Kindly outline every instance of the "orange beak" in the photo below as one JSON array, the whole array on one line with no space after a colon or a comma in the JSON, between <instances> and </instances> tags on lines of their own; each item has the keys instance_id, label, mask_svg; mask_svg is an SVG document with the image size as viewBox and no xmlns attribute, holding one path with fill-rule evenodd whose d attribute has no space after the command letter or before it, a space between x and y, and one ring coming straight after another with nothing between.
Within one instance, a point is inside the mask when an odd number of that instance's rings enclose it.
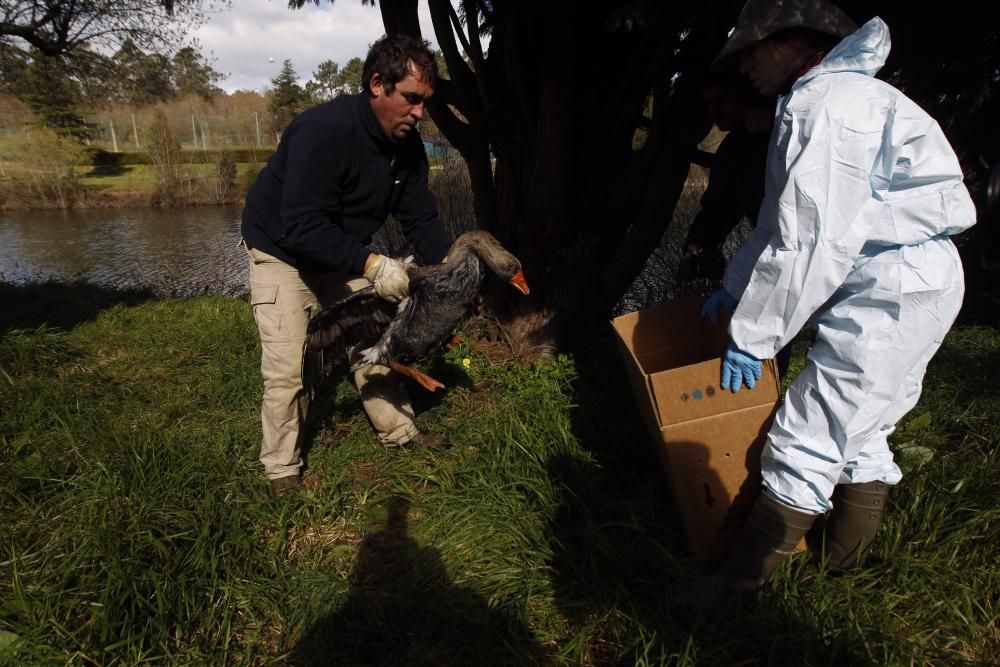
<instances>
[{"instance_id":1,"label":"orange beak","mask_svg":"<svg viewBox=\"0 0 1000 667\"><path fill-rule=\"evenodd\" d=\"M530 291L523 273L522 271L518 271L508 282L524 295L528 295Z\"/></svg>"}]
</instances>

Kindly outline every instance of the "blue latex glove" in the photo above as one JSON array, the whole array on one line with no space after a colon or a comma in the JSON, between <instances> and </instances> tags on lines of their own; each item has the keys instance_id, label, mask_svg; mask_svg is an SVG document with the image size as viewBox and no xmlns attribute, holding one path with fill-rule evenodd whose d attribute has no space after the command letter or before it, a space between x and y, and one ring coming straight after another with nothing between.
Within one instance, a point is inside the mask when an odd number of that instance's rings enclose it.
<instances>
[{"instance_id":1,"label":"blue latex glove","mask_svg":"<svg viewBox=\"0 0 1000 667\"><path fill-rule=\"evenodd\" d=\"M722 359L721 378L721 385L723 389L728 388L737 393L744 382L750 390L755 387L756 381L762 377L762 366L759 360L742 351L731 342L727 347Z\"/></svg>"},{"instance_id":2,"label":"blue latex glove","mask_svg":"<svg viewBox=\"0 0 1000 667\"><path fill-rule=\"evenodd\" d=\"M734 312L738 303L737 299L733 298L723 287L715 291L707 300L702 307L700 311L701 316L708 319L715 325L719 325L719 314L720 310L730 314Z\"/></svg>"}]
</instances>

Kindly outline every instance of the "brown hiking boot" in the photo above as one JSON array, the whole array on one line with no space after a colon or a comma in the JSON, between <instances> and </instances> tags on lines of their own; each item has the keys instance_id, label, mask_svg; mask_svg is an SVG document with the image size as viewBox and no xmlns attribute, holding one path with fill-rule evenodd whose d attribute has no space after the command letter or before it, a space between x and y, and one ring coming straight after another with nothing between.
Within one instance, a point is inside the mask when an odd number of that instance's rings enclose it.
<instances>
[{"instance_id":1,"label":"brown hiking boot","mask_svg":"<svg viewBox=\"0 0 1000 667\"><path fill-rule=\"evenodd\" d=\"M861 562L873 543L882 520L890 486L880 481L858 484L844 484L836 486L832 499L833 507L826 521L824 533L824 555L828 560L830 566L839 569L850 569Z\"/></svg>"},{"instance_id":2,"label":"brown hiking boot","mask_svg":"<svg viewBox=\"0 0 1000 667\"><path fill-rule=\"evenodd\" d=\"M271 480L271 493L273 497L285 495L292 492L301 486L301 478L296 474Z\"/></svg>"}]
</instances>

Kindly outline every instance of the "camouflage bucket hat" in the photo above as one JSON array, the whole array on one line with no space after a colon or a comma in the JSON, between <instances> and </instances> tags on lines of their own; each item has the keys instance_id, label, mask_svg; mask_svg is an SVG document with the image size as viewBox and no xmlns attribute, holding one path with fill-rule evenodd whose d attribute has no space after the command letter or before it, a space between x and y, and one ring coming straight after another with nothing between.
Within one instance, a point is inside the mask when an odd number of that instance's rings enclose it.
<instances>
[{"instance_id":1,"label":"camouflage bucket hat","mask_svg":"<svg viewBox=\"0 0 1000 667\"><path fill-rule=\"evenodd\" d=\"M783 29L795 27L809 28L839 37L845 36L855 31L858 27L842 10L825 0L748 0L739 14L734 30L712 63L712 70L719 71L734 67L738 53L754 42L761 40Z\"/></svg>"}]
</instances>

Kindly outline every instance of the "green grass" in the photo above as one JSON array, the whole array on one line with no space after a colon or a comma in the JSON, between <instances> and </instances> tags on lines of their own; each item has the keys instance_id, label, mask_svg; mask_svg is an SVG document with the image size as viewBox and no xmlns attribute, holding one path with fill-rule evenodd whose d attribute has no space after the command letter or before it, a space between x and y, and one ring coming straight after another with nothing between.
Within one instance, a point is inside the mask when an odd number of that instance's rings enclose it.
<instances>
[{"instance_id":1,"label":"green grass","mask_svg":"<svg viewBox=\"0 0 1000 667\"><path fill-rule=\"evenodd\" d=\"M258 463L260 385L256 333L247 303L219 297L164 300L145 294L51 285L31 288L0 287L0 645L9 664L166 664L611 665L689 665L990 664L1000 655L1000 512L997 508L1000 429L1000 334L989 328L956 329L932 364L921 402L893 438L907 477L894 493L869 568L838 577L801 555L783 567L758 597L706 603L699 592L701 565L685 552L680 529L636 413L615 347L606 339L575 358L525 365L486 341L465 343L432 364L432 373L450 387L443 396L412 391L422 428L446 432L455 446L441 451L380 449L349 382L335 384L321 402L302 494L270 500Z\"/></svg>"},{"instance_id":2,"label":"green grass","mask_svg":"<svg viewBox=\"0 0 1000 667\"><path fill-rule=\"evenodd\" d=\"M176 206L229 203L234 204L242 203L246 189L253 181L261 168L260 164L241 163L236 165L237 172L222 202L218 195L219 179L214 164L182 164L181 180L170 197L161 194L153 166L147 165L130 165L119 168L112 173L96 173L93 167L75 167L79 182L73 197L66 197L64 191L55 187L56 180L47 180L27 173L18 165L5 164L0 179L0 207L13 209L56 208L61 206L92 207L118 206L139 207L171 205Z\"/></svg>"},{"instance_id":3,"label":"green grass","mask_svg":"<svg viewBox=\"0 0 1000 667\"><path fill-rule=\"evenodd\" d=\"M93 167L76 167L81 182L85 187L108 190L113 192L152 191L156 184L155 168L151 165L132 165L120 167L122 173L111 175L93 175ZM196 179L213 177L216 169L215 164L185 164L183 168L185 173ZM237 168L237 182L242 183L247 177L248 172L256 173L260 168L260 164L238 163Z\"/></svg>"}]
</instances>

